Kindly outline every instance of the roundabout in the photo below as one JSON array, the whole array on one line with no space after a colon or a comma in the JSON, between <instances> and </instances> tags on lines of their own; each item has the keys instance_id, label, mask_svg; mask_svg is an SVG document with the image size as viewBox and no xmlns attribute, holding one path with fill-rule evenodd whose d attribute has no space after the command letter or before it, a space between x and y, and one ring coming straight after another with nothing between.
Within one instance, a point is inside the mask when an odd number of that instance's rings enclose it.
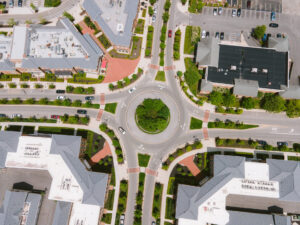
<instances>
[{"instance_id":1,"label":"roundabout","mask_svg":"<svg viewBox=\"0 0 300 225\"><path fill-rule=\"evenodd\" d=\"M156 90L145 90L142 92L136 93L136 95L131 98L127 105L126 109L121 113L125 124L124 128L132 138L141 143L152 145L160 144L166 142L171 139L175 135L179 128L179 124L180 120L183 120L180 111L180 109L176 102L166 91ZM147 107L146 111L143 104L145 100L149 100L155 100L150 102L160 105L155 109L151 109L151 107ZM140 118L136 115L138 110L143 119L141 122Z\"/></svg>"}]
</instances>

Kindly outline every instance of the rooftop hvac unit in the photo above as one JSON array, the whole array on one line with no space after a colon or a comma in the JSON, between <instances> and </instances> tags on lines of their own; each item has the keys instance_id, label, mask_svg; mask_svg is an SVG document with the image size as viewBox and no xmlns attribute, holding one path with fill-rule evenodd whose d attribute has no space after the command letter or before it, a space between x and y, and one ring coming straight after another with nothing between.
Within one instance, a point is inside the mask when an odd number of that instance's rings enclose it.
<instances>
[{"instance_id":1,"label":"rooftop hvac unit","mask_svg":"<svg viewBox=\"0 0 300 225\"><path fill-rule=\"evenodd\" d=\"M124 32L124 28L123 24L117 24L117 30L119 33L123 33Z\"/></svg>"},{"instance_id":2,"label":"rooftop hvac unit","mask_svg":"<svg viewBox=\"0 0 300 225\"><path fill-rule=\"evenodd\" d=\"M251 71L253 73L257 73L258 71L258 69L256 68L252 68Z\"/></svg>"}]
</instances>

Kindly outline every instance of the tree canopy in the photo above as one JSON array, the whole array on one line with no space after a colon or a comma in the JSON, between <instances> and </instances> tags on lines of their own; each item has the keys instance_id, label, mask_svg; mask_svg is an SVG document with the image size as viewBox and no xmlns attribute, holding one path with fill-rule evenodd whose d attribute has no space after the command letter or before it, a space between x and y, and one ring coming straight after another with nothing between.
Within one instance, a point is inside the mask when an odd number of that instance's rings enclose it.
<instances>
[{"instance_id":1,"label":"tree canopy","mask_svg":"<svg viewBox=\"0 0 300 225\"><path fill-rule=\"evenodd\" d=\"M261 101L261 108L262 108L268 111L273 112L280 112L285 110L285 101L281 96L272 94L265 94L265 95Z\"/></svg>"},{"instance_id":2,"label":"tree canopy","mask_svg":"<svg viewBox=\"0 0 300 225\"><path fill-rule=\"evenodd\" d=\"M158 133L162 131L168 126L170 115L169 108L165 105L161 99L145 99L142 104L139 105L136 110L136 120L137 124L140 128L142 130L149 133Z\"/></svg>"},{"instance_id":3,"label":"tree canopy","mask_svg":"<svg viewBox=\"0 0 300 225\"><path fill-rule=\"evenodd\" d=\"M262 39L266 31L266 26L264 25L260 26L258 26L254 29L253 34L255 38L259 40Z\"/></svg>"}]
</instances>

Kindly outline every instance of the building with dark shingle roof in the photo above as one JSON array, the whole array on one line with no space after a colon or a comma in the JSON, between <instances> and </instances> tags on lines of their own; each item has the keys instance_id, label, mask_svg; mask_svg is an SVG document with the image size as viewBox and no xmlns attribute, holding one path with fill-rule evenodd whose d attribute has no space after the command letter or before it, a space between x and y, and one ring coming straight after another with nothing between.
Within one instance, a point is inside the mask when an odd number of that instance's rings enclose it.
<instances>
[{"instance_id":1,"label":"building with dark shingle roof","mask_svg":"<svg viewBox=\"0 0 300 225\"><path fill-rule=\"evenodd\" d=\"M213 38L208 38L198 43L196 58L196 62L198 66L206 69L205 80L211 83L215 86L221 86L229 88L239 86L235 91L235 95L254 96L258 91L255 86L258 86L259 91L266 91L277 92L282 91L282 87L289 87L289 61L288 42L287 38L283 38L271 39L269 48L254 47L241 45L225 44L212 37Z\"/></svg>"},{"instance_id":2,"label":"building with dark shingle roof","mask_svg":"<svg viewBox=\"0 0 300 225\"><path fill-rule=\"evenodd\" d=\"M270 225L291 225L292 218L286 215L291 215L300 214L300 182L298 178L300 175L300 163L295 161L291 161L268 159L266 163L248 161L243 157L219 155L215 155L214 158L213 178L200 187L179 184L177 193L176 216L179 225L204 225L208 224L227 225Z\"/></svg>"}]
</instances>

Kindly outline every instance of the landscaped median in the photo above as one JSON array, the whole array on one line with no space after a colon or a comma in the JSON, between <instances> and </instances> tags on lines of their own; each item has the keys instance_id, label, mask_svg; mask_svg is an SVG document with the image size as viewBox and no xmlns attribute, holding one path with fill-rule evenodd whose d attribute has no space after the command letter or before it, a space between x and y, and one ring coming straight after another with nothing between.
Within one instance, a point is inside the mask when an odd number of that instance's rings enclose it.
<instances>
[{"instance_id":1,"label":"landscaped median","mask_svg":"<svg viewBox=\"0 0 300 225\"><path fill-rule=\"evenodd\" d=\"M104 132L111 138L113 146L115 147L115 151L117 156L118 163L120 163L120 164L124 162L124 158L121 145L118 138L117 137L112 129L108 128L107 124L103 123L100 126L100 130Z\"/></svg>"},{"instance_id":2,"label":"landscaped median","mask_svg":"<svg viewBox=\"0 0 300 225\"><path fill-rule=\"evenodd\" d=\"M115 114L116 109L117 107L117 103L107 103L106 105L105 103L105 107L104 110L113 114Z\"/></svg>"},{"instance_id":3,"label":"landscaped median","mask_svg":"<svg viewBox=\"0 0 300 225\"><path fill-rule=\"evenodd\" d=\"M134 215L134 225L141 225L142 223L142 213L143 199L144 187L145 177L145 173L139 173L139 181L138 192L136 196L136 203Z\"/></svg>"},{"instance_id":4,"label":"landscaped median","mask_svg":"<svg viewBox=\"0 0 300 225\"><path fill-rule=\"evenodd\" d=\"M144 154L138 153L138 162L140 167L146 167L148 166L148 162L149 162L151 156L147 154Z\"/></svg>"},{"instance_id":5,"label":"landscaped median","mask_svg":"<svg viewBox=\"0 0 300 225\"><path fill-rule=\"evenodd\" d=\"M55 123L58 121L54 119L49 119L45 117L41 118L29 117L31 118L24 118L14 117L16 118L1 117L0 120L0 122L26 122L43 123Z\"/></svg>"},{"instance_id":6,"label":"landscaped median","mask_svg":"<svg viewBox=\"0 0 300 225\"><path fill-rule=\"evenodd\" d=\"M86 88L82 87L74 87L69 85L66 87L66 91L67 93L78 94L94 94L95 92L95 91L94 87L90 87Z\"/></svg>"},{"instance_id":7,"label":"landscaped median","mask_svg":"<svg viewBox=\"0 0 300 225\"><path fill-rule=\"evenodd\" d=\"M246 129L255 128L259 127L259 125L245 124L237 122L227 121L226 122L220 121L217 121L213 122L208 122L208 128L215 128L232 129Z\"/></svg>"},{"instance_id":8,"label":"landscaped median","mask_svg":"<svg viewBox=\"0 0 300 225\"><path fill-rule=\"evenodd\" d=\"M32 98L24 100L17 98L9 100L5 98L6 99L0 99L0 104L19 105L48 105L59 106L72 107L91 108L99 109L100 107L100 105L98 104L94 104L88 101L84 103L81 102L81 100L76 100L72 102L73 101L69 99L65 99L63 100L57 99L53 101L51 101L47 98L42 98L38 100Z\"/></svg>"},{"instance_id":9,"label":"landscaped median","mask_svg":"<svg viewBox=\"0 0 300 225\"><path fill-rule=\"evenodd\" d=\"M180 58L180 47L181 35L181 31L179 28L175 33L174 39L173 52L173 56L174 60L179 60Z\"/></svg>"},{"instance_id":10,"label":"landscaped median","mask_svg":"<svg viewBox=\"0 0 300 225\"><path fill-rule=\"evenodd\" d=\"M136 74L131 74L133 75L129 78L130 77L126 77L122 80L117 81L117 84L116 85L112 83L109 84L109 90L111 90L111 91L123 88L135 82L143 73L143 69L139 68L138 69L138 73Z\"/></svg>"},{"instance_id":11,"label":"landscaped median","mask_svg":"<svg viewBox=\"0 0 300 225\"><path fill-rule=\"evenodd\" d=\"M202 122L203 124L202 120L196 119L198 118L191 117L190 126L190 128L191 130L196 129L202 129Z\"/></svg>"},{"instance_id":12,"label":"landscaped median","mask_svg":"<svg viewBox=\"0 0 300 225\"><path fill-rule=\"evenodd\" d=\"M146 45L145 53L145 57L151 57L152 51L153 35L154 31L154 27L152 26L148 26L147 40Z\"/></svg>"},{"instance_id":13,"label":"landscaped median","mask_svg":"<svg viewBox=\"0 0 300 225\"><path fill-rule=\"evenodd\" d=\"M157 223L159 223L160 218L161 206L162 196L163 188L163 184L159 183L155 183L155 186L153 200L152 215L156 220Z\"/></svg>"},{"instance_id":14,"label":"landscaped median","mask_svg":"<svg viewBox=\"0 0 300 225\"><path fill-rule=\"evenodd\" d=\"M120 216L125 213L127 204L128 186L128 181L126 180L122 180L120 183L120 189L118 205L117 210L116 216L115 225L119 225L120 223Z\"/></svg>"},{"instance_id":15,"label":"landscaped median","mask_svg":"<svg viewBox=\"0 0 300 225\"><path fill-rule=\"evenodd\" d=\"M156 76L155 79L157 81L165 82L166 80L165 75L165 71L158 71Z\"/></svg>"}]
</instances>

